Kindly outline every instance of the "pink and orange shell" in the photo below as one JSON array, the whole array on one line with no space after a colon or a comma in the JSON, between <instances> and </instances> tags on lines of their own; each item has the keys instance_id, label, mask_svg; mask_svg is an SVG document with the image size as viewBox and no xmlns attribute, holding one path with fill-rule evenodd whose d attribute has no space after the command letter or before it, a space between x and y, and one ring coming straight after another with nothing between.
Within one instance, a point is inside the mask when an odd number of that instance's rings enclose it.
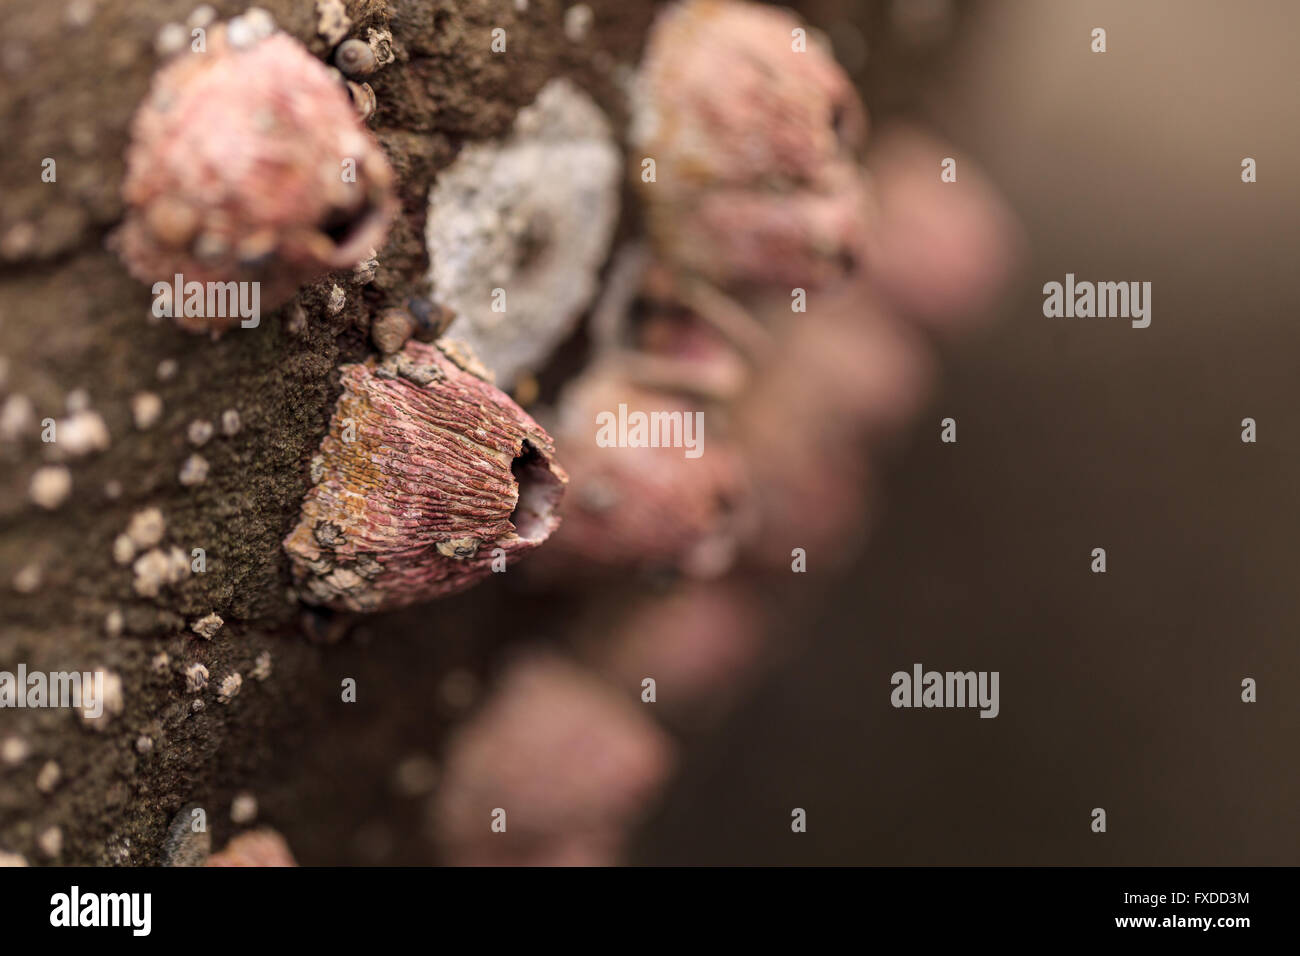
<instances>
[{"instance_id":1,"label":"pink and orange shell","mask_svg":"<svg viewBox=\"0 0 1300 956\"><path fill-rule=\"evenodd\" d=\"M719 426L722 415L715 408L705 413L700 457L688 458L680 447L602 447L598 442L598 416L624 404L633 410L693 415L703 407L699 401L674 393L631 385L613 365L593 368L564 392L556 430L573 481L563 509L565 524L539 558L539 573L571 575L614 570L677 570L696 577L711 578L730 568L740 543L751 532L750 488L739 456Z\"/></svg>"},{"instance_id":2,"label":"pink and orange shell","mask_svg":"<svg viewBox=\"0 0 1300 956\"><path fill-rule=\"evenodd\" d=\"M304 282L330 270L351 267L382 245L396 207L391 169L373 137L361 125L342 84L296 40L281 32L240 47L229 42L224 25L209 30L206 52L183 52L159 70L134 119L123 188L126 220L112 240L131 275L145 283L171 282L177 273L187 282L260 282L262 305L269 308L289 297ZM178 316L177 321L192 331L225 329L239 318Z\"/></svg>"},{"instance_id":3,"label":"pink and orange shell","mask_svg":"<svg viewBox=\"0 0 1300 956\"><path fill-rule=\"evenodd\" d=\"M454 362L439 346L412 341L391 357L342 366L342 392L313 469L315 482L303 501L300 520L284 542L302 598L310 603L359 612L407 606L461 590L541 544L559 524L557 507L569 478L555 460L552 439L502 391Z\"/></svg>"},{"instance_id":4,"label":"pink and orange shell","mask_svg":"<svg viewBox=\"0 0 1300 956\"><path fill-rule=\"evenodd\" d=\"M866 113L847 74L806 32L793 14L777 8L728 0L687 0L664 9L653 26L635 100L634 152L631 172L647 210L648 225L658 256L723 286L752 283L809 286L833 280L860 267L865 246L870 192L857 160L867 129ZM644 158L656 161L654 182L645 181Z\"/></svg>"}]
</instances>

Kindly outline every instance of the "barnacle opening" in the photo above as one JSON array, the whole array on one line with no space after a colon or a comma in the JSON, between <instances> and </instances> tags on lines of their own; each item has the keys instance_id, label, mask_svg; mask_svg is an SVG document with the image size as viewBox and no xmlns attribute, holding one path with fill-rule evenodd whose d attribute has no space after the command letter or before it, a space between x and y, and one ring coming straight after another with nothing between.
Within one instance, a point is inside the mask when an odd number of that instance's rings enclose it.
<instances>
[{"instance_id":1,"label":"barnacle opening","mask_svg":"<svg viewBox=\"0 0 1300 956\"><path fill-rule=\"evenodd\" d=\"M364 255L368 247L375 244L375 233L382 228L385 216L383 207L375 201L373 196L368 195L358 208L333 207L318 226L319 231L330 240L336 250L336 257L340 263L359 258Z\"/></svg>"},{"instance_id":2,"label":"barnacle opening","mask_svg":"<svg viewBox=\"0 0 1300 956\"><path fill-rule=\"evenodd\" d=\"M563 484L551 470L545 457L529 442L524 440L520 455L512 461L511 470L518 485L518 500L509 518L519 537L529 542L541 542L547 538L553 526L555 511L563 492Z\"/></svg>"},{"instance_id":3,"label":"barnacle opening","mask_svg":"<svg viewBox=\"0 0 1300 956\"><path fill-rule=\"evenodd\" d=\"M514 266L516 274L535 270L546 258L546 254L553 241L554 224L549 216L542 210L537 210L529 219L516 241Z\"/></svg>"}]
</instances>

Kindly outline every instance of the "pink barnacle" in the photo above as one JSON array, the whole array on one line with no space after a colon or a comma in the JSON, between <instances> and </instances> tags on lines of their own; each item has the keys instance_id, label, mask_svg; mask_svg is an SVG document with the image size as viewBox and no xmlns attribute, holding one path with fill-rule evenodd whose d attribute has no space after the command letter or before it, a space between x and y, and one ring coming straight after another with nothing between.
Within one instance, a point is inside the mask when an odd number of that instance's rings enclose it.
<instances>
[{"instance_id":1,"label":"pink barnacle","mask_svg":"<svg viewBox=\"0 0 1300 956\"><path fill-rule=\"evenodd\" d=\"M342 391L321 450L321 477L304 499L299 523L284 541L303 600L349 611L369 611L405 606L462 590L544 542L560 523L556 508L569 478L555 460L552 438L496 386L457 365L439 346L412 341L395 355L342 367Z\"/></svg>"},{"instance_id":2,"label":"pink barnacle","mask_svg":"<svg viewBox=\"0 0 1300 956\"><path fill-rule=\"evenodd\" d=\"M740 285L820 285L861 270L871 198L857 159L867 131L867 115L847 75L787 10L733 0L686 0L663 9L652 28L636 97L631 174L645 206L654 250L662 261L725 288ZM647 160L654 160L654 176L647 175Z\"/></svg>"},{"instance_id":3,"label":"pink barnacle","mask_svg":"<svg viewBox=\"0 0 1300 956\"><path fill-rule=\"evenodd\" d=\"M145 283L229 283L258 283L261 307L270 308L290 297L301 284L325 272L354 266L382 245L396 208L391 168L373 137L360 124L344 88L326 67L293 38L283 33L235 43L223 24L209 31L206 52L184 52L159 70L133 121L123 192L127 216L112 240L131 275ZM222 309L187 314L180 302L171 302L171 313L186 329L223 331L242 319Z\"/></svg>"},{"instance_id":4,"label":"pink barnacle","mask_svg":"<svg viewBox=\"0 0 1300 956\"><path fill-rule=\"evenodd\" d=\"M448 744L445 774L432 808L445 858L455 865L588 865L614 863L630 830L649 810L675 764L675 747L639 700L640 685L616 687L553 653L537 653L514 662L475 717L457 730Z\"/></svg>"},{"instance_id":5,"label":"pink barnacle","mask_svg":"<svg viewBox=\"0 0 1300 956\"><path fill-rule=\"evenodd\" d=\"M541 574L584 575L600 571L677 570L696 577L714 577L729 568L740 545L753 530L749 506L751 490L740 456L722 426L718 406L678 393L633 385L612 365L594 367L563 392L554 428L562 445L572 482L563 508L564 525L539 560ZM673 424L621 442L614 426L620 416Z\"/></svg>"}]
</instances>

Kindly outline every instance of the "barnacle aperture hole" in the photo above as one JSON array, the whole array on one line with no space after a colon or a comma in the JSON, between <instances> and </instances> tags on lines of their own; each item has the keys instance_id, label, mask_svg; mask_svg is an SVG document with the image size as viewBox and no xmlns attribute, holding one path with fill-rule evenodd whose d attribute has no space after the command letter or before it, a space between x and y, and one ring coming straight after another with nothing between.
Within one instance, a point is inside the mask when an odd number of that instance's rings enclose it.
<instances>
[{"instance_id":1,"label":"barnacle aperture hole","mask_svg":"<svg viewBox=\"0 0 1300 956\"><path fill-rule=\"evenodd\" d=\"M856 155L861 148L865 133L865 121L859 104L850 98L856 94L848 93L832 103L829 120L837 142L842 150L849 155Z\"/></svg>"},{"instance_id":2,"label":"barnacle aperture hole","mask_svg":"<svg viewBox=\"0 0 1300 956\"><path fill-rule=\"evenodd\" d=\"M509 518L519 537L529 542L541 542L547 538L552 527L555 511L563 494L563 486L560 480L549 468L545 459L530 442L524 441L519 456L512 461L511 469L518 486L518 500Z\"/></svg>"},{"instance_id":3,"label":"barnacle aperture hole","mask_svg":"<svg viewBox=\"0 0 1300 956\"><path fill-rule=\"evenodd\" d=\"M830 123L839 144L848 150L852 150L854 145L852 124L845 104L838 102L832 105Z\"/></svg>"},{"instance_id":4,"label":"barnacle aperture hole","mask_svg":"<svg viewBox=\"0 0 1300 956\"><path fill-rule=\"evenodd\" d=\"M841 274L847 276L852 275L859 271L863 263L860 250L847 246L838 251L836 258L837 265Z\"/></svg>"},{"instance_id":5,"label":"barnacle aperture hole","mask_svg":"<svg viewBox=\"0 0 1300 956\"><path fill-rule=\"evenodd\" d=\"M375 242L371 227L378 227L384 213L368 194L357 209L336 206L331 208L319 225L319 231L327 237L338 251L338 261L345 265L362 257Z\"/></svg>"},{"instance_id":6,"label":"barnacle aperture hole","mask_svg":"<svg viewBox=\"0 0 1300 956\"><path fill-rule=\"evenodd\" d=\"M513 264L517 273L534 269L542 262L548 249L552 243L555 226L550 216L540 209L531 215L517 239Z\"/></svg>"}]
</instances>

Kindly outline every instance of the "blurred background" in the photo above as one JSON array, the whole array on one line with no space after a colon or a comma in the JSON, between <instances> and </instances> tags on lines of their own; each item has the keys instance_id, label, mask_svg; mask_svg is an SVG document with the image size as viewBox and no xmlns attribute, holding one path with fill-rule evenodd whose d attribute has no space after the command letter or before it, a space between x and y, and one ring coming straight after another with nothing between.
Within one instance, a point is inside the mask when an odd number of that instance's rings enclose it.
<instances>
[{"instance_id":1,"label":"blurred background","mask_svg":"<svg viewBox=\"0 0 1300 956\"><path fill-rule=\"evenodd\" d=\"M1025 243L1012 285L959 334L909 330L936 359L932 388L917 415L870 456L869 531L846 530L834 556L811 554L808 574L749 570L694 588L701 612L656 618L679 663L716 652L716 689L680 712L659 708L676 760L622 859L641 865L1295 864L1300 854L1295 559L1300 438L1295 365L1300 343L1290 285L1300 241L1300 98L1294 50L1300 7L1283 2L950 3L943 0L804 0L791 6L830 40L868 105L873 133L902 123L951 143L963 184L982 170L1019 220ZM645 712L616 655L638 635L627 608L672 605L666 578L555 582L515 573L423 608L356 618L304 610L293 594L279 542L292 523L335 398L338 365L372 353L364 330L316 311L305 335L289 335L278 316L261 335L212 343L143 322L144 294L101 245L122 212L116 196L127 121L156 64L147 49L161 22L190 14L190 0L155 9L71 4L83 28L91 12L113 25L74 32L65 93L37 89L27 41L4 44L0 67L16 77L12 166L30 171L64 127L55 106L99 131L84 138L79 184L35 234L50 246L0 269L0 308L12 382L54 408L70 385L87 381L122 441L78 475L93 490L120 469L131 481L120 503L79 495L60 516L27 514L25 450L7 451L0 563L6 579L36 550L49 578L43 595L4 595L0 664L111 666L127 678L127 713L102 738L46 711L4 724L32 749L0 778L0 849L62 862L158 862L168 820L194 800L212 809L215 848L235 832L228 810L246 792L304 865L446 863L447 791L488 800L516 785L540 806L602 810L588 741L618 709ZM428 182L465 142L502 135L529 85L458 40L493 22L505 3L399 5L398 41L441 29L418 69L375 78L390 141L417 158L401 170L408 208L386 273L365 295L402 292L425 267L420 229ZM175 605L135 607L124 634L103 634L104 610L131 600L129 574L109 564L110 545L131 510L147 501L164 505L170 527L239 542L226 571L191 583ZM513 747L482 761L449 759L522 653L541 644L578 658L624 696L547 725L572 683L498 736ZM127 398L166 356L185 364L168 397L177 410L257 399L258 413L198 493L174 485L179 429L141 437L127 426ZM531 7L526 80L560 69L603 78L602 99L617 102L613 67L634 63L656 4L591 0L603 60L566 40L561 2ZM890 675L919 663L926 669L1000 672L1000 714L890 707ZM1082 280L1151 282L1151 327L1134 330L1125 319L1045 319L1042 286L1069 273ZM237 706L192 714L176 674L149 663L158 651L226 673L273 652L275 678L246 686ZM446 111L457 125L413 132L402 110L414 72L429 88L463 77L474 109ZM745 628L760 614L769 630L763 665L744 676ZM196 642L183 623L215 606L228 618L221 641ZM310 38L310 10L267 0L283 26ZM129 80L112 110L92 109L94 89L118 74ZM47 758L63 764L63 784L51 795L34 782ZM62 854L32 852L52 826L61 827ZM556 754L531 746L534 724L556 733ZM21 36L63 37L36 13ZM357 680L357 703L339 705L339 677ZM30 186L4 213L33 215ZM1241 182L1242 158L1257 160L1258 183ZM807 833L791 833L791 809L807 810ZM958 442L939 441L944 418L956 419ZM1258 682L1258 703L1240 701L1245 677ZM1094 807L1107 810L1107 833L1090 831ZM1241 443L1245 417L1258 422L1258 442ZM1107 550L1107 574L1089 571L1097 547ZM99 192L100 206L83 216L78 196ZM464 831L487 834L476 804ZM1106 29L1107 52L1089 50L1096 27Z\"/></svg>"},{"instance_id":2,"label":"blurred background","mask_svg":"<svg viewBox=\"0 0 1300 956\"><path fill-rule=\"evenodd\" d=\"M958 28L943 56L891 71L918 85L913 103L889 81L872 105L923 120L979 161L1016 210L1029 238L1029 258L994 327L946 352L937 392L885 474L875 530L861 559L815 618L784 630L794 653L712 736L699 742L635 856L640 863L1009 864L1294 864L1300 854L1300 776L1293 756L1300 724L1295 480L1300 466L1295 357L1300 349L1291 279L1300 242L1300 100L1293 49L1300 11L1289 3L1035 3L961 4ZM972 711L892 709L888 676L917 662L929 668L1001 671L1001 716L983 721ZM1044 319L1041 286L1069 272L1081 279L1152 281L1153 323L1142 331L1115 319ZM939 443L941 418L958 420L958 444ZM1089 573L1091 548L1107 548L1108 573ZM808 833L789 833L789 811L808 809ZM1240 442L1242 417L1257 419L1258 444ZM1257 679L1259 703L1240 702L1241 679ZM1091 808L1107 809L1108 833L1090 832ZM1258 183L1240 182L1244 156L1258 160ZM1091 30L1107 29L1108 52L1090 53Z\"/></svg>"}]
</instances>

